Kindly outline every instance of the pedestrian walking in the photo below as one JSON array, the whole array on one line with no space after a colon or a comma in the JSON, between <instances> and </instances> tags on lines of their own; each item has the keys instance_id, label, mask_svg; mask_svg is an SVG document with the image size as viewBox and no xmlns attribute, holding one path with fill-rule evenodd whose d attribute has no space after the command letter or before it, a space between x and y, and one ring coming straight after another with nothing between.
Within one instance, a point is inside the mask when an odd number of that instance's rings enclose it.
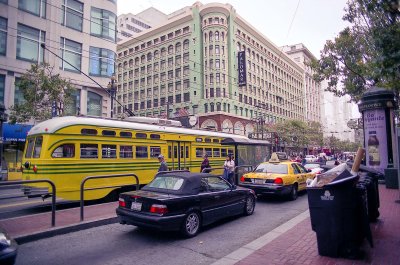
<instances>
[{"instance_id":1,"label":"pedestrian walking","mask_svg":"<svg viewBox=\"0 0 400 265\"><path fill-rule=\"evenodd\" d=\"M208 158L208 155L206 154L205 153L203 157L204 159L201 164L201 168L200 170L201 174L203 171L204 170L204 174L205 173L209 173L211 171L209 170L205 170L204 169L208 169L211 168Z\"/></svg>"},{"instance_id":2,"label":"pedestrian walking","mask_svg":"<svg viewBox=\"0 0 400 265\"><path fill-rule=\"evenodd\" d=\"M159 163L160 161L160 166L158 170L158 172L164 171L168 171L168 167L163 155L161 153L158 157Z\"/></svg>"},{"instance_id":3,"label":"pedestrian walking","mask_svg":"<svg viewBox=\"0 0 400 265\"><path fill-rule=\"evenodd\" d=\"M234 160L233 160L231 155L228 155L225 162L224 163L224 176L229 183L234 184L233 181L234 172L235 164Z\"/></svg>"}]
</instances>

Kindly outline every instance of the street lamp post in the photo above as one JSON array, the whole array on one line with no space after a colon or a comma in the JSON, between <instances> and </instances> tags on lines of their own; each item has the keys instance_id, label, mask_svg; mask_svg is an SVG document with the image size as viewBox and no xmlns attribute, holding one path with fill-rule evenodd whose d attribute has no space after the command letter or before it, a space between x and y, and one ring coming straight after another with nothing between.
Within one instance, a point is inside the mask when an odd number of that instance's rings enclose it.
<instances>
[{"instance_id":1,"label":"street lamp post","mask_svg":"<svg viewBox=\"0 0 400 265\"><path fill-rule=\"evenodd\" d=\"M111 99L111 106L110 117L113 118L114 106L114 99L117 89L117 84L115 75L113 74L111 77L111 81L109 82L107 86L109 95L110 95Z\"/></svg>"}]
</instances>

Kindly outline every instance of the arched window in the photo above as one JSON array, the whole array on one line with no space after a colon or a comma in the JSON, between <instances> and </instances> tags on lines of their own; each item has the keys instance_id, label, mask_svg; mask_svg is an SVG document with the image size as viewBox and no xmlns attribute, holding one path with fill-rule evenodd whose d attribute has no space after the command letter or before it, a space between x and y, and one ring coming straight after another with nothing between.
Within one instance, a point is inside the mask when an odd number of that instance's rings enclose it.
<instances>
[{"instance_id":1,"label":"arched window","mask_svg":"<svg viewBox=\"0 0 400 265\"><path fill-rule=\"evenodd\" d=\"M185 39L183 43L183 49L185 50L189 49L189 40L187 39Z\"/></svg>"},{"instance_id":2,"label":"arched window","mask_svg":"<svg viewBox=\"0 0 400 265\"><path fill-rule=\"evenodd\" d=\"M173 45L170 45L168 48L168 54L172 54L173 52Z\"/></svg>"},{"instance_id":3,"label":"arched window","mask_svg":"<svg viewBox=\"0 0 400 265\"><path fill-rule=\"evenodd\" d=\"M128 65L128 62L126 61L124 61L123 65L123 69L126 70Z\"/></svg>"},{"instance_id":4,"label":"arched window","mask_svg":"<svg viewBox=\"0 0 400 265\"><path fill-rule=\"evenodd\" d=\"M135 66L138 66L139 64L139 57L136 57L135 60Z\"/></svg>"},{"instance_id":5,"label":"arched window","mask_svg":"<svg viewBox=\"0 0 400 265\"><path fill-rule=\"evenodd\" d=\"M176 42L175 49L176 54L177 53L181 52L181 44L179 41L177 44Z\"/></svg>"},{"instance_id":6,"label":"arched window","mask_svg":"<svg viewBox=\"0 0 400 265\"><path fill-rule=\"evenodd\" d=\"M208 37L206 32L205 34L204 32L204 42L207 42L207 37Z\"/></svg>"},{"instance_id":7,"label":"arched window","mask_svg":"<svg viewBox=\"0 0 400 265\"><path fill-rule=\"evenodd\" d=\"M133 66L133 59L130 59L129 62L129 68L132 68Z\"/></svg>"},{"instance_id":8,"label":"arched window","mask_svg":"<svg viewBox=\"0 0 400 265\"><path fill-rule=\"evenodd\" d=\"M147 55L147 60L148 62L152 60L152 54L150 51Z\"/></svg>"},{"instance_id":9,"label":"arched window","mask_svg":"<svg viewBox=\"0 0 400 265\"><path fill-rule=\"evenodd\" d=\"M224 43L225 37L225 36L224 32L221 32L221 38Z\"/></svg>"},{"instance_id":10,"label":"arched window","mask_svg":"<svg viewBox=\"0 0 400 265\"><path fill-rule=\"evenodd\" d=\"M213 33L211 30L209 33L209 41L212 41L213 39Z\"/></svg>"},{"instance_id":11,"label":"arched window","mask_svg":"<svg viewBox=\"0 0 400 265\"><path fill-rule=\"evenodd\" d=\"M166 49L164 46L161 50L161 55L163 58L166 54Z\"/></svg>"},{"instance_id":12,"label":"arched window","mask_svg":"<svg viewBox=\"0 0 400 265\"><path fill-rule=\"evenodd\" d=\"M219 41L219 33L217 30L215 33L215 40L218 41Z\"/></svg>"},{"instance_id":13,"label":"arched window","mask_svg":"<svg viewBox=\"0 0 400 265\"><path fill-rule=\"evenodd\" d=\"M122 71L122 63L119 63L118 66L118 70L121 71Z\"/></svg>"},{"instance_id":14,"label":"arched window","mask_svg":"<svg viewBox=\"0 0 400 265\"><path fill-rule=\"evenodd\" d=\"M142 55L141 58L141 63L144 63L145 61L145 55Z\"/></svg>"},{"instance_id":15,"label":"arched window","mask_svg":"<svg viewBox=\"0 0 400 265\"><path fill-rule=\"evenodd\" d=\"M154 59L157 59L155 60L159 59L159 51L157 50L155 51L154 52Z\"/></svg>"},{"instance_id":16,"label":"arched window","mask_svg":"<svg viewBox=\"0 0 400 265\"><path fill-rule=\"evenodd\" d=\"M239 53L241 45L238 41L237 46L237 50Z\"/></svg>"}]
</instances>

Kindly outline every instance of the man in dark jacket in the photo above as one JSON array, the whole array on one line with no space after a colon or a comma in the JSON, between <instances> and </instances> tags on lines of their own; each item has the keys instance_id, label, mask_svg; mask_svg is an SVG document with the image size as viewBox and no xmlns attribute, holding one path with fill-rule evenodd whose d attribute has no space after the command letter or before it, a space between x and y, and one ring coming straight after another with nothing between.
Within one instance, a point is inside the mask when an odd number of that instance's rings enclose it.
<instances>
[{"instance_id":1,"label":"man in dark jacket","mask_svg":"<svg viewBox=\"0 0 400 265\"><path fill-rule=\"evenodd\" d=\"M166 162L165 161L164 157L161 153L158 157L159 163L160 161L160 166L158 170L158 172L163 171L168 171L168 167Z\"/></svg>"},{"instance_id":2,"label":"man in dark jacket","mask_svg":"<svg viewBox=\"0 0 400 265\"><path fill-rule=\"evenodd\" d=\"M207 153L206 155L205 153L203 157L205 159L202 162L200 172L204 172L202 171L207 168L211 168L209 162ZM209 170L205 170L204 173L209 173Z\"/></svg>"}]
</instances>

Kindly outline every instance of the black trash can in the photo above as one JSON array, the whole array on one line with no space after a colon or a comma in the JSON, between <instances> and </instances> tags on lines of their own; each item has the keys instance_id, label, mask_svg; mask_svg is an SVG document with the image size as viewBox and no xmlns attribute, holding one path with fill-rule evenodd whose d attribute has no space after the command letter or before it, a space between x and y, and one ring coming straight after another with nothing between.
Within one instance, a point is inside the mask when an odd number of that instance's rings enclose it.
<instances>
[{"instance_id":1,"label":"black trash can","mask_svg":"<svg viewBox=\"0 0 400 265\"><path fill-rule=\"evenodd\" d=\"M316 232L318 248L319 254L323 256L353 258L360 258L360 246L367 233L365 229L369 229L366 205L366 189L364 185L358 184L358 176L351 176L348 171L343 174L348 176L339 181L335 181L322 187L317 187L307 188L309 206L312 229ZM372 237L369 235L370 242L372 245Z\"/></svg>"},{"instance_id":2,"label":"black trash can","mask_svg":"<svg viewBox=\"0 0 400 265\"><path fill-rule=\"evenodd\" d=\"M379 176L373 173L368 172L361 172L363 173L359 173L360 177L360 182L364 183L367 193L367 207L368 217L369 221L374 222L376 221L380 214L379 211L380 204L379 197L379 189L378 182Z\"/></svg>"}]
</instances>

